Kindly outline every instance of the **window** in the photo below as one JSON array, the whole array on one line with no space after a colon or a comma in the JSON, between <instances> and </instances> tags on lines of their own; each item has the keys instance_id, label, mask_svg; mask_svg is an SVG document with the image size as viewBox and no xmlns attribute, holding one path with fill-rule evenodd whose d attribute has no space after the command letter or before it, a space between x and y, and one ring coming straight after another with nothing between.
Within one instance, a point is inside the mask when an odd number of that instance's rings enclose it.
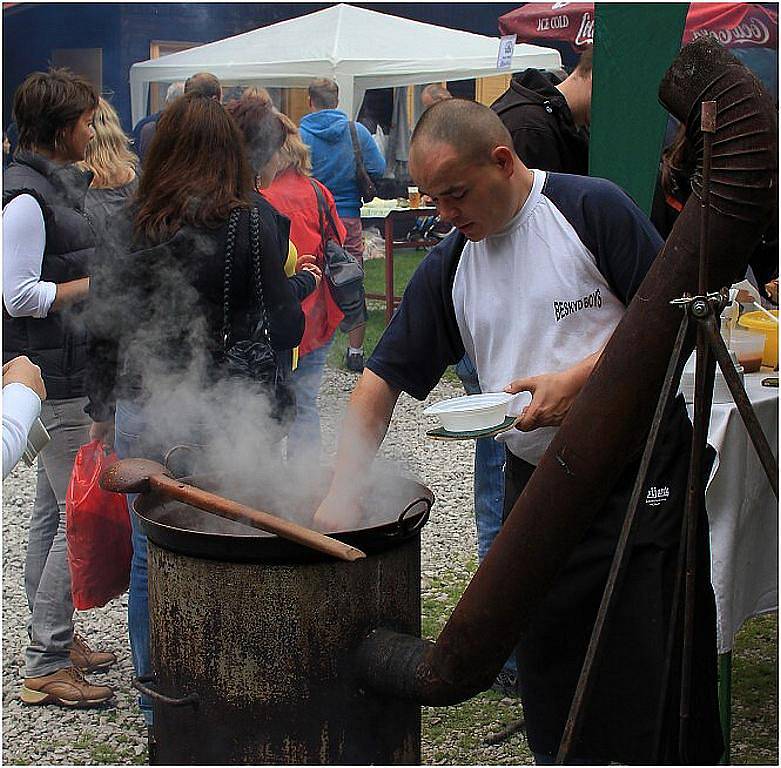
<instances>
[{"instance_id":1,"label":"window","mask_svg":"<svg viewBox=\"0 0 781 768\"><path fill-rule=\"evenodd\" d=\"M199 42L169 41L150 41L150 58L154 59L174 53L186 50L203 44ZM150 83L150 115L162 109L164 103L167 90L170 83Z\"/></svg>"}]
</instances>

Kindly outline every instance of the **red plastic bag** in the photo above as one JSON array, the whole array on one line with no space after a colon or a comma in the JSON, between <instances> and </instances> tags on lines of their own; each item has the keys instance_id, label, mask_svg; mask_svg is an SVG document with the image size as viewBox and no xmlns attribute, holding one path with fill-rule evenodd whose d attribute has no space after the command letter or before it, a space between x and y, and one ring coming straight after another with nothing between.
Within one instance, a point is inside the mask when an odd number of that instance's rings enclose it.
<instances>
[{"instance_id":1,"label":"red plastic bag","mask_svg":"<svg viewBox=\"0 0 781 768\"><path fill-rule=\"evenodd\" d=\"M66 497L66 537L74 607L79 610L103 606L111 599L125 592L128 588L132 553L131 526L125 495L103 491L97 482L103 469L118 459L113 452L107 456L100 441L95 440L81 447L77 453Z\"/></svg>"}]
</instances>

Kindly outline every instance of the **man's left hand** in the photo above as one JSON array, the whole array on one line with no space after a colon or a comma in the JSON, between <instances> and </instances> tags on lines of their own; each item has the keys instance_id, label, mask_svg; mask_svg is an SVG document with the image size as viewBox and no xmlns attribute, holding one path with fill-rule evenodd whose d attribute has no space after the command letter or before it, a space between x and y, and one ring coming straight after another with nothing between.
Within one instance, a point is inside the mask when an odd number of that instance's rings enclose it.
<instances>
[{"instance_id":1,"label":"man's left hand","mask_svg":"<svg viewBox=\"0 0 781 768\"><path fill-rule=\"evenodd\" d=\"M581 380L569 371L546 374L514 380L505 388L506 392L514 394L528 390L532 395L532 401L522 412L515 426L517 430L528 431L547 426L559 426L567 414L581 387Z\"/></svg>"},{"instance_id":2,"label":"man's left hand","mask_svg":"<svg viewBox=\"0 0 781 768\"><path fill-rule=\"evenodd\" d=\"M565 418L581 389L589 377L601 354L601 349L564 371L544 374L514 380L505 387L505 391L512 394L524 391L532 392L532 401L522 412L515 426L519 430L528 431L547 426L559 426Z\"/></svg>"}]
</instances>

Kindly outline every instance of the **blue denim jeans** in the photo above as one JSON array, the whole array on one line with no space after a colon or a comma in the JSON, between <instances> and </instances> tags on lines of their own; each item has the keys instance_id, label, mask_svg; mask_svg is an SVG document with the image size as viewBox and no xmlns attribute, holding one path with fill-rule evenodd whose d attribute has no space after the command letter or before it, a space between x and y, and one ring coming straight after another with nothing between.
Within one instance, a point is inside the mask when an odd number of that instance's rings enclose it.
<instances>
[{"instance_id":1,"label":"blue denim jeans","mask_svg":"<svg viewBox=\"0 0 781 768\"><path fill-rule=\"evenodd\" d=\"M65 505L66 493L78 449L89 440L89 417L82 411L87 398L43 401L41 419L51 435L51 441L37 458L37 481L35 501L30 519L25 562L25 586L30 613L27 625L29 640L25 655L26 660L25 677L44 676L71 665L69 654L73 639L74 629L70 571L68 565L65 526Z\"/></svg>"},{"instance_id":2,"label":"blue denim jeans","mask_svg":"<svg viewBox=\"0 0 781 768\"><path fill-rule=\"evenodd\" d=\"M502 524L502 517L504 493L504 472L505 450L504 445L491 438L476 439L474 471L474 502L478 544L478 556L481 563L487 553ZM471 360L465 355L456 366L456 371L468 394L479 394L481 390L478 381L477 373Z\"/></svg>"},{"instance_id":3,"label":"blue denim jeans","mask_svg":"<svg viewBox=\"0 0 781 768\"><path fill-rule=\"evenodd\" d=\"M484 559L502 525L503 513L505 446L492 438L481 438L476 441L474 467L474 502L479 562ZM465 355L456 366L455 370L468 394L479 394L481 391L476 370L470 358ZM514 653L505 663L504 670L512 674L516 673L517 666Z\"/></svg>"},{"instance_id":4,"label":"blue denim jeans","mask_svg":"<svg viewBox=\"0 0 781 768\"><path fill-rule=\"evenodd\" d=\"M149 633L147 550L147 541L133 510L133 503L139 494L126 494L132 527L132 541L133 549L128 600L128 629L134 670L137 677L152 674ZM115 450L118 458L143 457L159 460L159 457L149 456L141 442L146 428L142 407L134 401L117 401L115 421ZM152 725L153 715L151 700L142 695L139 699L140 708L147 724Z\"/></svg>"},{"instance_id":5,"label":"blue denim jeans","mask_svg":"<svg viewBox=\"0 0 781 768\"><path fill-rule=\"evenodd\" d=\"M322 445L320 416L317 401L327 356L333 342L333 338L324 345L312 351L300 358L297 368L292 374L292 382L296 397L296 416L288 432L286 453L288 461L299 459L311 460L319 465Z\"/></svg>"}]
</instances>

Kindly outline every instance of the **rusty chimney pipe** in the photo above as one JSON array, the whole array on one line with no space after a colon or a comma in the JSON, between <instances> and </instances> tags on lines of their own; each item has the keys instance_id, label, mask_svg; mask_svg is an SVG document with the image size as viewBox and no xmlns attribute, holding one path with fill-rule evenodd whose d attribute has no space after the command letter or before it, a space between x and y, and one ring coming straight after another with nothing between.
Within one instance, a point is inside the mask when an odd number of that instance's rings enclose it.
<instances>
[{"instance_id":1,"label":"rusty chimney pipe","mask_svg":"<svg viewBox=\"0 0 781 768\"><path fill-rule=\"evenodd\" d=\"M529 623L531 615L608 496L620 470L643 449L682 316L681 308L670 306L670 300L697 292L702 148L699 126L701 101L717 101L717 130L714 137L711 185L709 290L729 285L744 274L747 261L769 219L777 194L777 131L774 105L752 73L710 38L702 38L684 47L666 74L658 91L661 103L687 127L687 134L697 151L698 162L693 185L694 192L591 375L435 644L379 628L358 649L359 672L368 685L382 692L434 706L458 703L489 687ZM681 361L685 360L694 345L691 333ZM584 434L593 436L587 447L581 445Z\"/></svg>"}]
</instances>

